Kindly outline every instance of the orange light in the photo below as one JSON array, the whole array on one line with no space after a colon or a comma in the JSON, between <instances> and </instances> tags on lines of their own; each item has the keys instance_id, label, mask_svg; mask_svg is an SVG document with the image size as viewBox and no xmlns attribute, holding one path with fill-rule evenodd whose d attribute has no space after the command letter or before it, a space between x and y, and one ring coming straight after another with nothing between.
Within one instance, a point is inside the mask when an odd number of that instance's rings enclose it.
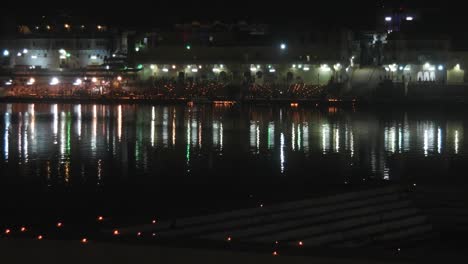
<instances>
[{"instance_id":1,"label":"orange light","mask_svg":"<svg viewBox=\"0 0 468 264\"><path fill-rule=\"evenodd\" d=\"M58 228L62 227L62 223L60 222L58 222L57 225Z\"/></svg>"},{"instance_id":2,"label":"orange light","mask_svg":"<svg viewBox=\"0 0 468 264\"><path fill-rule=\"evenodd\" d=\"M38 240L42 240L43 238L42 234L41 236L40 234L37 238Z\"/></svg>"},{"instance_id":3,"label":"orange light","mask_svg":"<svg viewBox=\"0 0 468 264\"><path fill-rule=\"evenodd\" d=\"M99 216L98 219L98 221L103 221L104 217L103 219L103 216Z\"/></svg>"},{"instance_id":4,"label":"orange light","mask_svg":"<svg viewBox=\"0 0 468 264\"><path fill-rule=\"evenodd\" d=\"M88 241L87 238L83 238L81 241L81 243L85 244L89 242Z\"/></svg>"},{"instance_id":5,"label":"orange light","mask_svg":"<svg viewBox=\"0 0 468 264\"><path fill-rule=\"evenodd\" d=\"M5 234L10 234L11 232L11 230L10 229L6 229L5 232Z\"/></svg>"},{"instance_id":6,"label":"orange light","mask_svg":"<svg viewBox=\"0 0 468 264\"><path fill-rule=\"evenodd\" d=\"M21 227L20 231L21 229L21 232L26 232L28 230L24 227Z\"/></svg>"},{"instance_id":7,"label":"orange light","mask_svg":"<svg viewBox=\"0 0 468 264\"><path fill-rule=\"evenodd\" d=\"M299 104L297 103L292 103L290 104L292 108L293 106L295 108L299 106Z\"/></svg>"},{"instance_id":8,"label":"orange light","mask_svg":"<svg viewBox=\"0 0 468 264\"><path fill-rule=\"evenodd\" d=\"M301 241L299 241L298 244L299 246L303 246L303 242Z\"/></svg>"},{"instance_id":9,"label":"orange light","mask_svg":"<svg viewBox=\"0 0 468 264\"><path fill-rule=\"evenodd\" d=\"M276 252L275 250L272 254L274 255L272 256L277 256L278 254L277 250Z\"/></svg>"},{"instance_id":10,"label":"orange light","mask_svg":"<svg viewBox=\"0 0 468 264\"><path fill-rule=\"evenodd\" d=\"M115 236L119 235L120 234L118 230L114 230L113 233Z\"/></svg>"}]
</instances>

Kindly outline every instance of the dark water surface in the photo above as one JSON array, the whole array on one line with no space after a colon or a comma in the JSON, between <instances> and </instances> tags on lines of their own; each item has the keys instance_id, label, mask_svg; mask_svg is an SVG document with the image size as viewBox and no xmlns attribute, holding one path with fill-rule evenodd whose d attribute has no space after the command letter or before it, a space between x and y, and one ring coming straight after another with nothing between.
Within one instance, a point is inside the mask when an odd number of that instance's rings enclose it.
<instances>
[{"instance_id":1,"label":"dark water surface","mask_svg":"<svg viewBox=\"0 0 468 264\"><path fill-rule=\"evenodd\" d=\"M63 214L88 215L117 212L129 216L162 211L180 214L223 206L237 207L261 203L264 197L283 199L313 195L332 186L336 189L356 188L370 183L401 182L429 182L437 184L454 184L465 181L467 168L466 117L467 112L458 110L422 109L383 109L297 108L274 106L224 106L196 105L192 107L180 105L159 106L141 105L45 104L2 103L0 107L0 187L4 217L22 216L49 217Z\"/></svg>"}]
</instances>

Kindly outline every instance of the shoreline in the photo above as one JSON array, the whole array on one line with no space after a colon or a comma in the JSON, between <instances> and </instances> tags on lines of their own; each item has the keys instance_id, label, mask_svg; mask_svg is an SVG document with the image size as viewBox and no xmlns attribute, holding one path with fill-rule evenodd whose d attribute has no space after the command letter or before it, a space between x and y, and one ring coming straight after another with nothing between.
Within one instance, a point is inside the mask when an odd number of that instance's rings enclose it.
<instances>
[{"instance_id":1,"label":"shoreline","mask_svg":"<svg viewBox=\"0 0 468 264\"><path fill-rule=\"evenodd\" d=\"M326 108L330 107L349 108L359 107L361 109L372 108L370 109L381 108L396 107L413 108L420 107L424 108L431 107L429 108L464 109L468 109L468 100L437 100L433 99L425 100L367 100L345 99L294 99L286 98L276 99L250 98L242 100L217 99L195 98L191 99L185 98L161 98L157 99L153 98L95 98L51 97L42 98L32 97L0 97L0 103L44 103L75 104L91 104L114 105L120 104L131 105L199 105L230 106L237 105L260 106L288 106L292 108L309 107L313 107Z\"/></svg>"}]
</instances>

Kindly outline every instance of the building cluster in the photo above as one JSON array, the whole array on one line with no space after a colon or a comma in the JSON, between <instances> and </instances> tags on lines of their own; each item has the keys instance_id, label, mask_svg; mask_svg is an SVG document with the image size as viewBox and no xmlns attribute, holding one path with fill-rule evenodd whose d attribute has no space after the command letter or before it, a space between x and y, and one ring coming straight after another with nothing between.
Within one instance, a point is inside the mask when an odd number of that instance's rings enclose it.
<instances>
[{"instance_id":1,"label":"building cluster","mask_svg":"<svg viewBox=\"0 0 468 264\"><path fill-rule=\"evenodd\" d=\"M468 50L454 48L452 36L423 30L423 15L416 11L388 10L379 14L377 26L371 30L351 30L343 28L328 28L306 25L286 25L250 24L242 22L228 24L218 21L207 23L194 22L153 29L137 29L119 28L98 24L62 23L17 25L16 32L2 35L0 39L0 86L42 84L51 85L65 84L78 86L102 82L127 81L116 86L132 89L152 89L157 82L162 87L168 86L164 81L197 83L214 82L230 85L266 88L276 85L291 87L299 84L307 86L341 85L344 92L372 89L385 82L402 83L407 86L411 83L463 84L466 80L464 69L468 61ZM90 81L94 78L98 78L97 82Z\"/></svg>"}]
</instances>

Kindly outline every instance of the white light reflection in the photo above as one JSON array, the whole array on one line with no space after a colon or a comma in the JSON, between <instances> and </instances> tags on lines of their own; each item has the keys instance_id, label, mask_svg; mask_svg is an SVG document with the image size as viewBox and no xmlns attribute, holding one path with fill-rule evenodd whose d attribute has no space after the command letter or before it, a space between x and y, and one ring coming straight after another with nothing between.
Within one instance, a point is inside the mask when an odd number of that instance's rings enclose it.
<instances>
[{"instance_id":1,"label":"white light reflection","mask_svg":"<svg viewBox=\"0 0 468 264\"><path fill-rule=\"evenodd\" d=\"M151 126L150 137L151 146L154 147L155 143L155 129L156 123L155 119L156 119L155 107L153 105L152 110L152 114L150 128Z\"/></svg>"},{"instance_id":2,"label":"white light reflection","mask_svg":"<svg viewBox=\"0 0 468 264\"><path fill-rule=\"evenodd\" d=\"M291 137L292 135L291 144L292 144L291 146L293 151L295 151L296 135L295 129L295 125L293 122L292 126L292 130Z\"/></svg>"},{"instance_id":3,"label":"white light reflection","mask_svg":"<svg viewBox=\"0 0 468 264\"><path fill-rule=\"evenodd\" d=\"M455 132L455 138L454 142L455 154L458 154L459 152L459 133L457 129Z\"/></svg>"},{"instance_id":4,"label":"white light reflection","mask_svg":"<svg viewBox=\"0 0 468 264\"><path fill-rule=\"evenodd\" d=\"M223 149L223 124L224 123L220 122L220 150L222 153Z\"/></svg>"},{"instance_id":5,"label":"white light reflection","mask_svg":"<svg viewBox=\"0 0 468 264\"><path fill-rule=\"evenodd\" d=\"M35 105L33 104L29 104L28 107L28 111L30 119L30 134L31 138L33 141L34 143L35 137Z\"/></svg>"},{"instance_id":6,"label":"white light reflection","mask_svg":"<svg viewBox=\"0 0 468 264\"><path fill-rule=\"evenodd\" d=\"M96 146L97 136L97 106L95 105L93 105L93 111L92 128L92 132L91 145L93 153L95 153L97 145Z\"/></svg>"},{"instance_id":7,"label":"white light reflection","mask_svg":"<svg viewBox=\"0 0 468 264\"><path fill-rule=\"evenodd\" d=\"M437 138L437 150L438 154L441 154L442 148L442 134L441 129L442 128L438 127Z\"/></svg>"},{"instance_id":8,"label":"white light reflection","mask_svg":"<svg viewBox=\"0 0 468 264\"><path fill-rule=\"evenodd\" d=\"M256 147L257 153L259 153L260 143L260 129L258 123L256 125Z\"/></svg>"},{"instance_id":9,"label":"white light reflection","mask_svg":"<svg viewBox=\"0 0 468 264\"><path fill-rule=\"evenodd\" d=\"M4 141L4 158L5 162L8 162L9 156L9 132L11 121L11 114L7 111L5 114L4 120L5 122Z\"/></svg>"},{"instance_id":10,"label":"white light reflection","mask_svg":"<svg viewBox=\"0 0 468 264\"><path fill-rule=\"evenodd\" d=\"M218 146L219 144L219 125L217 121L214 121L213 124L213 129L212 136L213 144L214 146Z\"/></svg>"},{"instance_id":11,"label":"white light reflection","mask_svg":"<svg viewBox=\"0 0 468 264\"><path fill-rule=\"evenodd\" d=\"M280 138L280 165L282 175L284 172L285 166L284 168L285 158L284 152L285 144L284 133L281 133Z\"/></svg>"},{"instance_id":12,"label":"white light reflection","mask_svg":"<svg viewBox=\"0 0 468 264\"><path fill-rule=\"evenodd\" d=\"M122 134L122 107L120 104L118 107L117 125L117 131L118 137L118 141L121 142Z\"/></svg>"},{"instance_id":13,"label":"white light reflection","mask_svg":"<svg viewBox=\"0 0 468 264\"><path fill-rule=\"evenodd\" d=\"M77 117L77 125L75 129L76 133L78 136L78 140L81 140L82 121L82 108L81 104L75 106L75 114Z\"/></svg>"},{"instance_id":14,"label":"white light reflection","mask_svg":"<svg viewBox=\"0 0 468 264\"><path fill-rule=\"evenodd\" d=\"M427 158L428 154L428 146L429 142L428 131L426 128L424 131L424 144L423 148L424 150L424 154Z\"/></svg>"},{"instance_id":15,"label":"white light reflection","mask_svg":"<svg viewBox=\"0 0 468 264\"><path fill-rule=\"evenodd\" d=\"M335 147L335 152L339 153L340 149L340 140L339 127L336 127L334 130Z\"/></svg>"},{"instance_id":16,"label":"white light reflection","mask_svg":"<svg viewBox=\"0 0 468 264\"><path fill-rule=\"evenodd\" d=\"M190 116L188 116L187 121L187 126L186 128L187 132L186 139L186 158L187 172L190 172L190 167L189 169L190 163L190 156L191 138L191 129Z\"/></svg>"},{"instance_id":17,"label":"white light reflection","mask_svg":"<svg viewBox=\"0 0 468 264\"><path fill-rule=\"evenodd\" d=\"M330 128L328 124L323 124L322 127L322 149L324 155L329 149L329 138Z\"/></svg>"},{"instance_id":18,"label":"white light reflection","mask_svg":"<svg viewBox=\"0 0 468 264\"><path fill-rule=\"evenodd\" d=\"M57 141L58 127L58 123L59 119L58 114L58 106L57 104L53 104L51 109L53 116L53 138L54 142L52 143L56 144L58 143Z\"/></svg>"},{"instance_id":19,"label":"white light reflection","mask_svg":"<svg viewBox=\"0 0 468 264\"><path fill-rule=\"evenodd\" d=\"M163 128L162 134L163 142L164 146L168 146L169 121L169 112L168 107L164 107L163 112L163 117L162 130Z\"/></svg>"},{"instance_id":20,"label":"white light reflection","mask_svg":"<svg viewBox=\"0 0 468 264\"><path fill-rule=\"evenodd\" d=\"M302 139L304 151L308 152L309 150L309 128L308 123L303 123L303 128L302 130L303 134Z\"/></svg>"},{"instance_id":21,"label":"white light reflection","mask_svg":"<svg viewBox=\"0 0 468 264\"><path fill-rule=\"evenodd\" d=\"M19 115L18 130L18 142L19 158L21 159L23 153L22 144L22 131L23 121L22 114L21 112L17 115Z\"/></svg>"},{"instance_id":22,"label":"white light reflection","mask_svg":"<svg viewBox=\"0 0 468 264\"><path fill-rule=\"evenodd\" d=\"M202 125L201 120L198 124L198 148L200 148L201 150L202 144Z\"/></svg>"},{"instance_id":23,"label":"white light reflection","mask_svg":"<svg viewBox=\"0 0 468 264\"><path fill-rule=\"evenodd\" d=\"M275 127L274 122L270 122L268 126L268 148L271 149L269 150L274 149L275 135Z\"/></svg>"},{"instance_id":24,"label":"white light reflection","mask_svg":"<svg viewBox=\"0 0 468 264\"><path fill-rule=\"evenodd\" d=\"M398 152L401 153L402 153L403 145L403 129L401 125L401 123L398 130Z\"/></svg>"},{"instance_id":25,"label":"white light reflection","mask_svg":"<svg viewBox=\"0 0 468 264\"><path fill-rule=\"evenodd\" d=\"M65 143L66 139L65 124L65 112L61 112L60 119L60 142L59 146L60 152L60 161L62 162L65 158Z\"/></svg>"},{"instance_id":26,"label":"white light reflection","mask_svg":"<svg viewBox=\"0 0 468 264\"><path fill-rule=\"evenodd\" d=\"M191 124L191 146L196 146L198 141L198 125L196 119L197 118L192 117Z\"/></svg>"},{"instance_id":27,"label":"white light reflection","mask_svg":"<svg viewBox=\"0 0 468 264\"><path fill-rule=\"evenodd\" d=\"M172 123L172 145L175 146L176 144L176 111L174 108L173 112Z\"/></svg>"}]
</instances>

